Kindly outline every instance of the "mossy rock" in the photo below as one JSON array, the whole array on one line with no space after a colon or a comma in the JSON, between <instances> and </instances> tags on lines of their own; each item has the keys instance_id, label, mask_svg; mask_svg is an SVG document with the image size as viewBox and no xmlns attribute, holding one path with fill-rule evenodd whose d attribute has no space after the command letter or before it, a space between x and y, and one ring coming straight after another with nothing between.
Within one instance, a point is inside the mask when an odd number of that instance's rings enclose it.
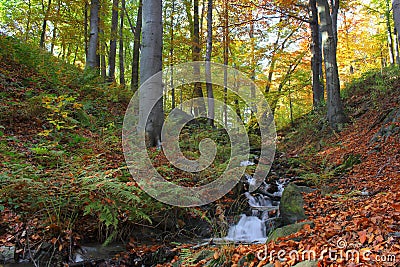
<instances>
[{"instance_id":1,"label":"mossy rock","mask_svg":"<svg viewBox=\"0 0 400 267\"><path fill-rule=\"evenodd\" d=\"M209 250L205 249L207 250L202 250L194 255L194 259L193 263L197 263L201 261L202 260L210 258L212 258L215 252L216 251Z\"/></svg>"},{"instance_id":2,"label":"mossy rock","mask_svg":"<svg viewBox=\"0 0 400 267\"><path fill-rule=\"evenodd\" d=\"M288 236L297 232L301 230L304 226L308 224L308 225L312 226L315 224L311 221L306 221L308 222L303 222L289 225L279 228L276 229L269 235L267 243L268 242L273 241L278 239L279 238L283 237Z\"/></svg>"},{"instance_id":3,"label":"mossy rock","mask_svg":"<svg viewBox=\"0 0 400 267\"><path fill-rule=\"evenodd\" d=\"M318 262L317 261L313 261L309 260L308 261L304 261L297 264L292 267L316 267L318 266Z\"/></svg>"},{"instance_id":4,"label":"mossy rock","mask_svg":"<svg viewBox=\"0 0 400 267\"><path fill-rule=\"evenodd\" d=\"M300 220L306 219L304 207L304 202L302 192L305 192L305 189L294 184L289 184L283 192L282 197L280 204L280 209L282 220L284 225L287 225L295 223Z\"/></svg>"}]
</instances>

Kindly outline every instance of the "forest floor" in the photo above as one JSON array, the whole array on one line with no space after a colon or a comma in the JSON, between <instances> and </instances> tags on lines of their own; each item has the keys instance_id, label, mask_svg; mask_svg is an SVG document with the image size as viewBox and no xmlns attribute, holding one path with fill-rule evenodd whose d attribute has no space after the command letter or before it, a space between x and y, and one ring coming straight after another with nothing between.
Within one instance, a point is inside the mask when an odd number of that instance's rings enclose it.
<instances>
[{"instance_id":1,"label":"forest floor","mask_svg":"<svg viewBox=\"0 0 400 267\"><path fill-rule=\"evenodd\" d=\"M108 264L112 266L135 266L135 260L151 255L152 265L167 266L280 266L293 266L303 259L289 256L313 250L321 266L395 266L400 260L400 78L400 70L394 69L367 73L347 86L343 91L344 103L350 121L339 132L332 131L319 114L310 114L296 121L295 125L279 132L278 149L291 170L317 191L304 195L307 220L313 221L313 226L306 226L295 234L261 245L211 245L194 248L192 244L185 244L183 236L189 238L198 233L190 228L202 220L212 221L220 215L215 209L229 212L237 197L233 192L210 208L180 209L158 203L138 189L136 183L126 169L120 141L122 119L130 97L129 91L112 85L105 85L89 74L84 74L54 58L1 36L0 45L0 211L0 250L15 246L14 259L29 259L30 250L43 251L35 260L52 260L52 266L61 266L72 257L74 248L88 241L108 242L125 239L127 249ZM163 165L163 156L152 151L161 171L169 168L168 164ZM349 253L359 253L358 257L348 258ZM170 243L179 236L181 243ZM332 258L331 252L342 257Z\"/></svg>"}]
</instances>

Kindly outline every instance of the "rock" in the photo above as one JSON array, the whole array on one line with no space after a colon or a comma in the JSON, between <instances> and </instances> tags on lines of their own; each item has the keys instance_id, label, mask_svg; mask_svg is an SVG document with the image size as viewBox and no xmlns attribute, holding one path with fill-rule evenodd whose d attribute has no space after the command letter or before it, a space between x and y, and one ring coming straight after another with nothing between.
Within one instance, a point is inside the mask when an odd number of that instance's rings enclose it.
<instances>
[{"instance_id":1,"label":"rock","mask_svg":"<svg viewBox=\"0 0 400 267\"><path fill-rule=\"evenodd\" d=\"M276 240L279 238L287 236L297 232L300 230L307 224L313 227L314 225L315 224L311 221L306 221L308 222L303 222L289 225L279 228L275 229L269 236L267 242L267 243L271 241Z\"/></svg>"},{"instance_id":2,"label":"rock","mask_svg":"<svg viewBox=\"0 0 400 267\"><path fill-rule=\"evenodd\" d=\"M371 144L375 142L379 141L382 139L385 141L388 137L392 136L397 135L400 133L400 127L396 125L400 120L400 108L396 109L392 109L389 113L387 113L386 117L382 118L379 122L383 122L381 127L375 135L371 138L370 143Z\"/></svg>"},{"instance_id":3,"label":"rock","mask_svg":"<svg viewBox=\"0 0 400 267\"><path fill-rule=\"evenodd\" d=\"M283 192L282 197L280 204L280 211L282 219L283 225L287 225L295 223L300 220L306 219L304 208L304 201L302 196L302 192L304 192L305 188L296 185L291 183L287 186Z\"/></svg>"},{"instance_id":4,"label":"rock","mask_svg":"<svg viewBox=\"0 0 400 267\"><path fill-rule=\"evenodd\" d=\"M194 259L193 263L195 263L195 264L201 261L202 260L210 258L214 255L215 251L211 250L209 250L205 249L207 250L202 250L194 255Z\"/></svg>"},{"instance_id":5,"label":"rock","mask_svg":"<svg viewBox=\"0 0 400 267\"><path fill-rule=\"evenodd\" d=\"M292 267L316 267L318 266L318 262L317 261L313 261L307 260L309 261L304 261L297 264Z\"/></svg>"},{"instance_id":6,"label":"rock","mask_svg":"<svg viewBox=\"0 0 400 267\"><path fill-rule=\"evenodd\" d=\"M15 247L13 246L10 247L6 246L1 246L0 249L0 261L3 263L10 263L14 262Z\"/></svg>"}]
</instances>

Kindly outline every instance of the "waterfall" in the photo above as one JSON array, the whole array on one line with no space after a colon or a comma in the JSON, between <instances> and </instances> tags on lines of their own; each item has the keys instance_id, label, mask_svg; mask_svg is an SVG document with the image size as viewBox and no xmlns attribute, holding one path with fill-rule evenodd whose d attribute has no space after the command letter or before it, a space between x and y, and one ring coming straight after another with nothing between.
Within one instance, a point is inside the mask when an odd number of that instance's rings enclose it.
<instances>
[{"instance_id":1,"label":"waterfall","mask_svg":"<svg viewBox=\"0 0 400 267\"><path fill-rule=\"evenodd\" d=\"M270 193L266 190L270 189L270 185L264 182L257 191L258 193L245 192L244 194L248 200L252 216L247 216L246 214L242 214L237 224L230 226L228 234L225 238L225 240L236 242L257 243L265 243L267 238L267 233L270 228L266 226L279 216L279 202L270 198L280 198L284 189L285 182L281 180L276 182L277 190L276 192ZM255 183L255 179L251 176L245 173L245 178L249 185ZM274 214L270 215L271 210L276 212Z\"/></svg>"}]
</instances>

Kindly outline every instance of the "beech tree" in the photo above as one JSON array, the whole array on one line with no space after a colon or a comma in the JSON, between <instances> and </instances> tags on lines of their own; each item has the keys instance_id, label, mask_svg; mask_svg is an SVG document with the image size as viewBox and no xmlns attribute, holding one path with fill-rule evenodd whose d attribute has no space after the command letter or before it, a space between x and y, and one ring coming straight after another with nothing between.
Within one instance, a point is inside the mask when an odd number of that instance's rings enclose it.
<instances>
[{"instance_id":1,"label":"beech tree","mask_svg":"<svg viewBox=\"0 0 400 267\"><path fill-rule=\"evenodd\" d=\"M344 114L342 102L340 96L340 85L336 55L337 43L335 36L331 13L329 4L327 0L317 0L321 26L322 40L323 52L325 67L327 98L327 118L332 128L337 129L339 124L345 122L346 118Z\"/></svg>"},{"instance_id":2,"label":"beech tree","mask_svg":"<svg viewBox=\"0 0 400 267\"><path fill-rule=\"evenodd\" d=\"M91 2L90 13L90 32L88 49L87 56L86 64L86 68L94 68L99 67L97 57L98 36L99 30L99 0L92 0Z\"/></svg>"},{"instance_id":3,"label":"beech tree","mask_svg":"<svg viewBox=\"0 0 400 267\"><path fill-rule=\"evenodd\" d=\"M393 18L394 18L395 30L396 34L397 42L396 41L397 47L396 47L398 50L398 46L400 43L400 0L392 0ZM397 64L400 64L399 60L397 57Z\"/></svg>"},{"instance_id":4,"label":"beech tree","mask_svg":"<svg viewBox=\"0 0 400 267\"><path fill-rule=\"evenodd\" d=\"M138 88L139 82L139 58L141 40L142 26L143 4L142 0L139 0L139 4L138 9L136 25L134 31L134 44L133 48L132 65L132 72L131 91L136 92Z\"/></svg>"},{"instance_id":5,"label":"beech tree","mask_svg":"<svg viewBox=\"0 0 400 267\"><path fill-rule=\"evenodd\" d=\"M119 40L119 60L120 76L119 81L120 79L120 85L125 86L125 75L124 56L124 40L123 36L124 24L125 1L126 0L122 0L121 3L120 21Z\"/></svg>"},{"instance_id":6,"label":"beech tree","mask_svg":"<svg viewBox=\"0 0 400 267\"><path fill-rule=\"evenodd\" d=\"M200 54L201 50L200 43L200 37L199 33L200 29L199 20L199 0L194 0L194 5L193 28L193 32L192 39L193 37L192 57L193 61L200 61ZM194 104L194 115L205 115L206 110L205 105L203 98L202 85L198 82L194 82L194 97L198 98ZM194 75L200 77L200 71L196 64L194 68Z\"/></svg>"},{"instance_id":7,"label":"beech tree","mask_svg":"<svg viewBox=\"0 0 400 267\"><path fill-rule=\"evenodd\" d=\"M151 77L162 70L162 35L163 31L162 24L162 0L145 0L143 3L143 18L142 41L142 47L140 63L140 81L141 85L147 81ZM145 130L146 138L148 146L156 146L160 144L161 138L161 131L164 119L162 99L162 93L163 95L161 76L158 78L153 78L146 90L140 91L139 100L139 121L138 130ZM148 118L146 118L145 114L149 114ZM154 101L156 103L153 108Z\"/></svg>"},{"instance_id":8,"label":"beech tree","mask_svg":"<svg viewBox=\"0 0 400 267\"><path fill-rule=\"evenodd\" d=\"M44 13L44 17L42 25L42 29L40 41L40 47L43 48L44 48L45 44L46 30L47 24L47 20L50 12L51 6L51 0L49 0L48 3L46 11L45 10L44 2L42 0L42 9Z\"/></svg>"},{"instance_id":9,"label":"beech tree","mask_svg":"<svg viewBox=\"0 0 400 267\"><path fill-rule=\"evenodd\" d=\"M205 58L206 62L206 84L208 100L208 124L212 126L214 125L215 108L214 107L214 99L212 83L211 76L211 65L210 65L212 53L212 40L213 36L212 29L213 18L212 14L213 10L213 0L208 0L207 7L207 33L206 56Z\"/></svg>"},{"instance_id":10,"label":"beech tree","mask_svg":"<svg viewBox=\"0 0 400 267\"><path fill-rule=\"evenodd\" d=\"M312 57L311 61L312 77L313 104L313 109L315 110L319 108L321 104L324 100L324 88L320 80L321 76L321 71L322 67L321 64L322 60L322 56L320 42L320 34L318 16L318 12L316 2L316 0L310 0L309 4L311 12L311 18L310 25L312 38L311 43L311 51Z\"/></svg>"},{"instance_id":11,"label":"beech tree","mask_svg":"<svg viewBox=\"0 0 400 267\"><path fill-rule=\"evenodd\" d=\"M113 0L112 11L111 29L110 48L108 66L109 66L108 81L112 83L115 79L116 54L117 38L118 18L118 10L119 0Z\"/></svg>"}]
</instances>

